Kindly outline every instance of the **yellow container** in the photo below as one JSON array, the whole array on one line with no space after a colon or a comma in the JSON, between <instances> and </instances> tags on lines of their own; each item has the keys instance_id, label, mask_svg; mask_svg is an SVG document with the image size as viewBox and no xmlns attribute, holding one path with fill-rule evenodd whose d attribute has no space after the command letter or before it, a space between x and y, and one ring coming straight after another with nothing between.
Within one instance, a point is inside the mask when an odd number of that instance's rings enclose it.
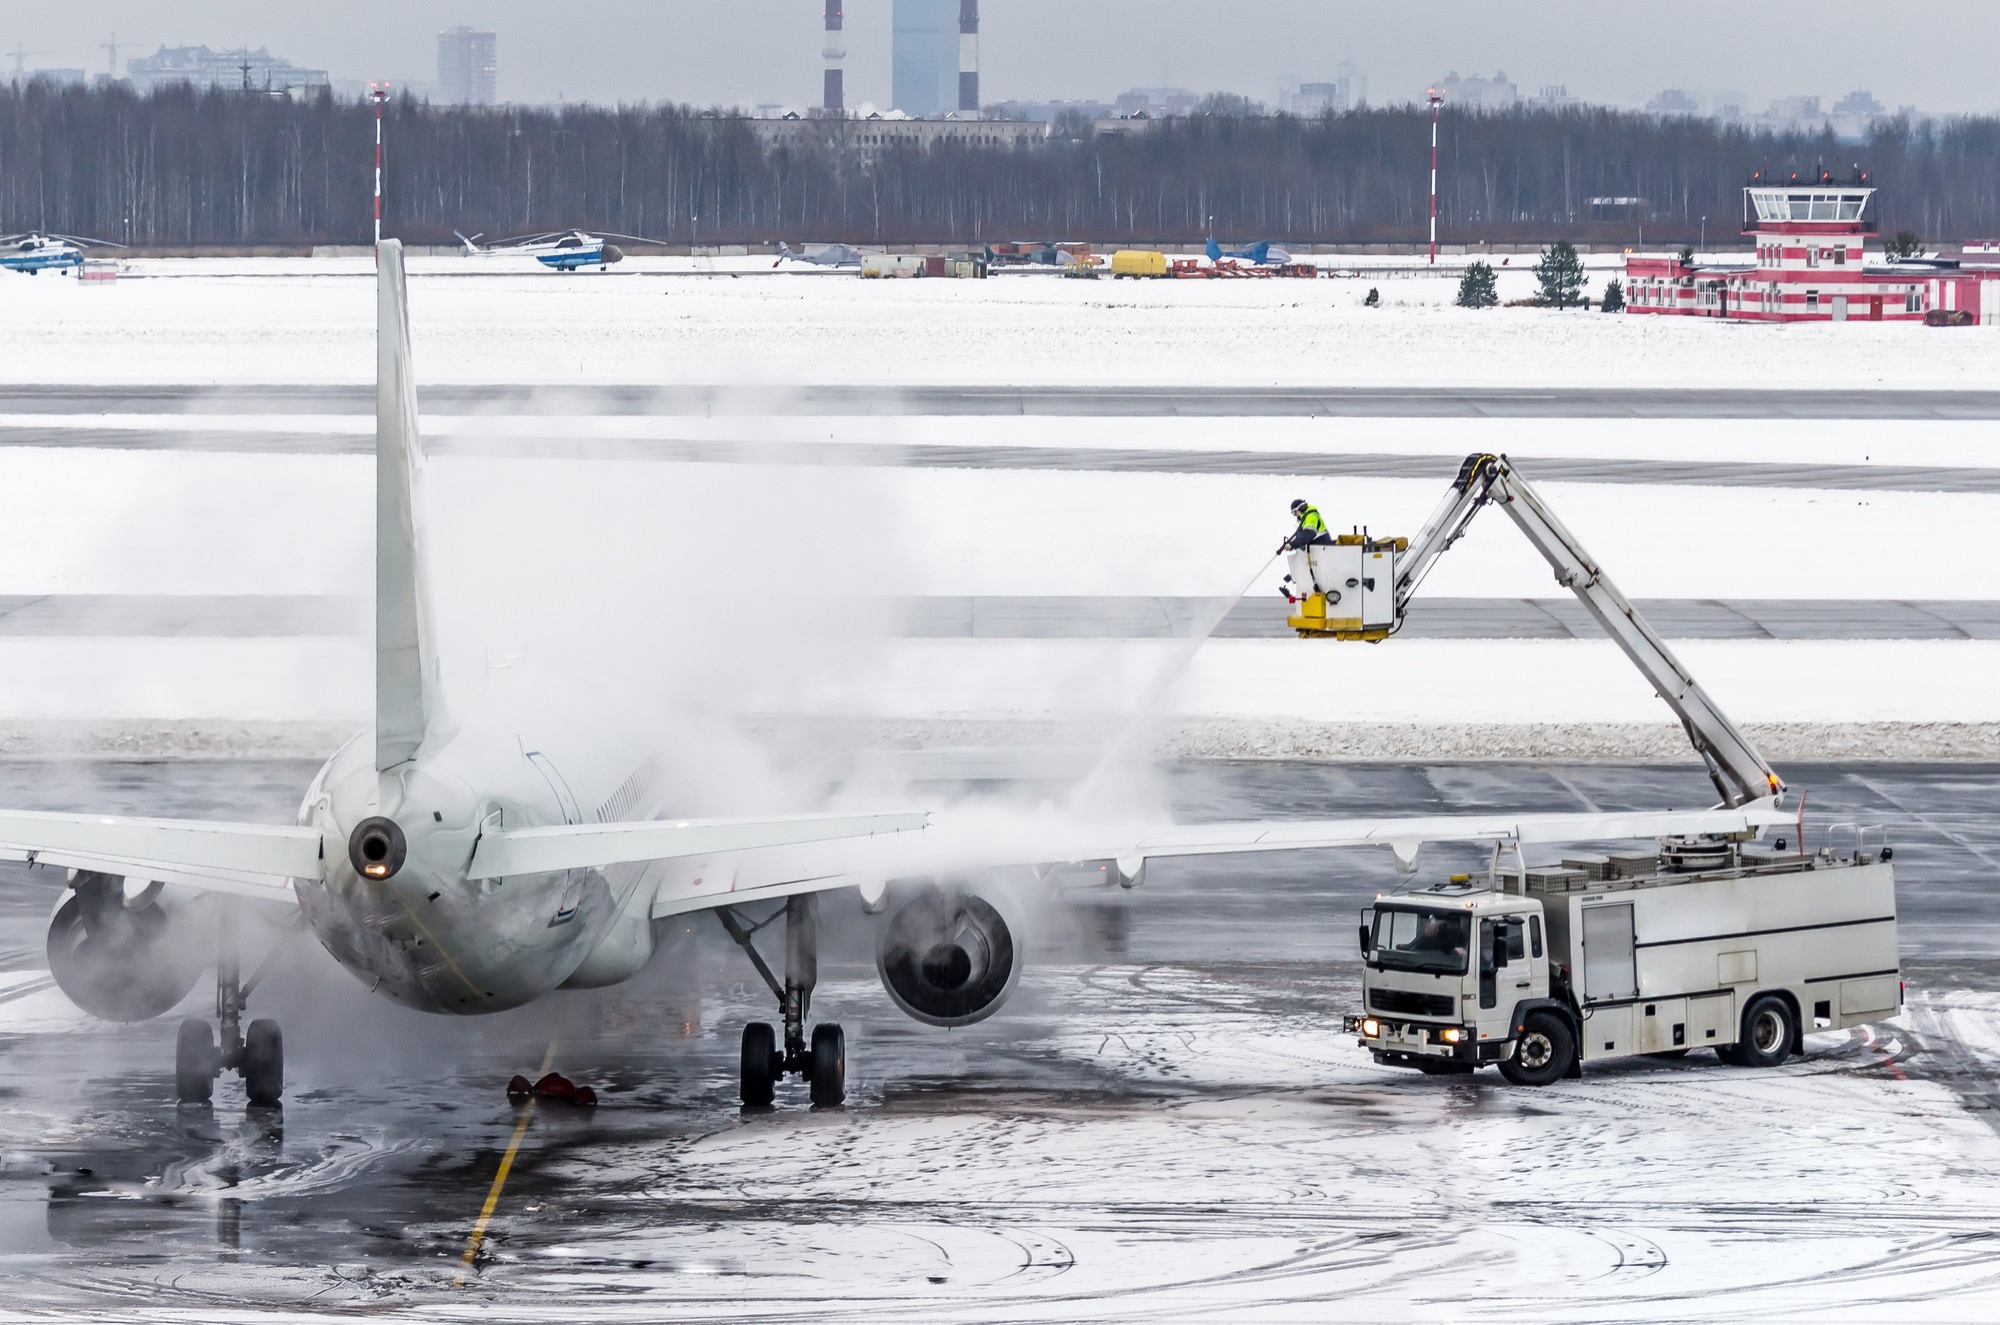
<instances>
[{"instance_id":1,"label":"yellow container","mask_svg":"<svg viewBox=\"0 0 2000 1325\"><path fill-rule=\"evenodd\" d=\"M1166 255L1162 253L1142 250L1118 250L1112 254L1111 269L1114 279L1128 278L1161 278L1167 276L1168 266Z\"/></svg>"}]
</instances>

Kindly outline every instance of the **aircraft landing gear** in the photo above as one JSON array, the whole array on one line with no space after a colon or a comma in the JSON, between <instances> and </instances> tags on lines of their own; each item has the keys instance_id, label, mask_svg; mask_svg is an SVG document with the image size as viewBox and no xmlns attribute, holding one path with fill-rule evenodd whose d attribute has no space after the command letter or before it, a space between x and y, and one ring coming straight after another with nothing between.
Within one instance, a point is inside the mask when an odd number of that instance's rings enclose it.
<instances>
[{"instance_id":1,"label":"aircraft landing gear","mask_svg":"<svg viewBox=\"0 0 2000 1325\"><path fill-rule=\"evenodd\" d=\"M739 1072L741 1101L746 1108L763 1108L773 1104L776 1082L790 1074L808 1081L812 1106L833 1109L844 1102L845 1051L843 1030L838 1024L823 1023L813 1028L809 1043L805 1028L817 972L817 898L811 895L790 897L781 911L754 925L746 925L733 908L720 908L715 912L732 939L742 948L779 1002L783 1028L782 1048L777 1031L769 1023L753 1022L744 1027ZM781 913L785 919L785 973L782 984L765 961L754 943L756 933L776 920Z\"/></svg>"},{"instance_id":2,"label":"aircraft landing gear","mask_svg":"<svg viewBox=\"0 0 2000 1325\"><path fill-rule=\"evenodd\" d=\"M279 1107L284 1083L282 1032L276 1020L253 1019L245 1029L241 1021L249 996L283 948L278 944L246 982L240 977L235 906L225 899L219 909L216 1016L221 1035L215 1034L206 1020L191 1017L180 1024L176 1046L176 1095L181 1104L209 1104L215 1081L224 1071L233 1070L241 1075L249 1103L256 1107Z\"/></svg>"}]
</instances>

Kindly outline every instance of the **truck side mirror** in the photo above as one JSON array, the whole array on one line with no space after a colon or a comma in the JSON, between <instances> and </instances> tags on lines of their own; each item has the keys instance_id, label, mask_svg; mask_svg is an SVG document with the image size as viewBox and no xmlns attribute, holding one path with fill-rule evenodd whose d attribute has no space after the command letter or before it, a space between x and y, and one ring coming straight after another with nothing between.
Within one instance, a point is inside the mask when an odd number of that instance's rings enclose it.
<instances>
[{"instance_id":1,"label":"truck side mirror","mask_svg":"<svg viewBox=\"0 0 2000 1325\"><path fill-rule=\"evenodd\" d=\"M1495 971L1506 967L1509 963L1509 945L1507 937L1507 926L1499 925L1492 930L1492 942L1490 966Z\"/></svg>"},{"instance_id":2,"label":"truck side mirror","mask_svg":"<svg viewBox=\"0 0 2000 1325\"><path fill-rule=\"evenodd\" d=\"M1359 949L1364 958L1371 954L1371 931L1368 925L1362 923L1359 927Z\"/></svg>"}]
</instances>

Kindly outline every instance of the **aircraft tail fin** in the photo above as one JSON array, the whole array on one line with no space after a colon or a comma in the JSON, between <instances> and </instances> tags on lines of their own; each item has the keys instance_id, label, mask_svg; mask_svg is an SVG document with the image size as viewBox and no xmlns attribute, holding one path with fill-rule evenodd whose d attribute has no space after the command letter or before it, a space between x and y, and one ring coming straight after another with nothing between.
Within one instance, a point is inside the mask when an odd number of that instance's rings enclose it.
<instances>
[{"instance_id":1,"label":"aircraft tail fin","mask_svg":"<svg viewBox=\"0 0 2000 1325\"><path fill-rule=\"evenodd\" d=\"M413 758L426 736L444 725L445 714L439 681L435 634L421 553L422 499L422 455L410 346L404 254L400 240L383 240L378 255L376 538L376 678L375 729L377 770L385 771Z\"/></svg>"},{"instance_id":2,"label":"aircraft tail fin","mask_svg":"<svg viewBox=\"0 0 2000 1325\"><path fill-rule=\"evenodd\" d=\"M1211 263L1217 263L1221 261L1223 255L1219 243L1211 236L1207 241L1206 254Z\"/></svg>"}]
</instances>

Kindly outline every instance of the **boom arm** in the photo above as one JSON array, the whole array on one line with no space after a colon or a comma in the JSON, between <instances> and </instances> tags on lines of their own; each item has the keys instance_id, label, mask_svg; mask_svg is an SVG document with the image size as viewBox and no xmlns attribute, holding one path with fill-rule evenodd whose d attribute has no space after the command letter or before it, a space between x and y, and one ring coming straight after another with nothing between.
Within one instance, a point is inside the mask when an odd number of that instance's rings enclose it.
<instances>
[{"instance_id":1,"label":"boom arm","mask_svg":"<svg viewBox=\"0 0 2000 1325\"><path fill-rule=\"evenodd\" d=\"M1397 621L1428 570L1464 533L1475 514L1490 501L1500 507L1549 563L1558 582L1570 589L1680 719L1726 805L1735 807L1768 797L1782 797L1786 784L1747 737L1722 713L1658 635L1504 456L1478 454L1467 457L1452 487L1401 560L1396 583Z\"/></svg>"}]
</instances>

